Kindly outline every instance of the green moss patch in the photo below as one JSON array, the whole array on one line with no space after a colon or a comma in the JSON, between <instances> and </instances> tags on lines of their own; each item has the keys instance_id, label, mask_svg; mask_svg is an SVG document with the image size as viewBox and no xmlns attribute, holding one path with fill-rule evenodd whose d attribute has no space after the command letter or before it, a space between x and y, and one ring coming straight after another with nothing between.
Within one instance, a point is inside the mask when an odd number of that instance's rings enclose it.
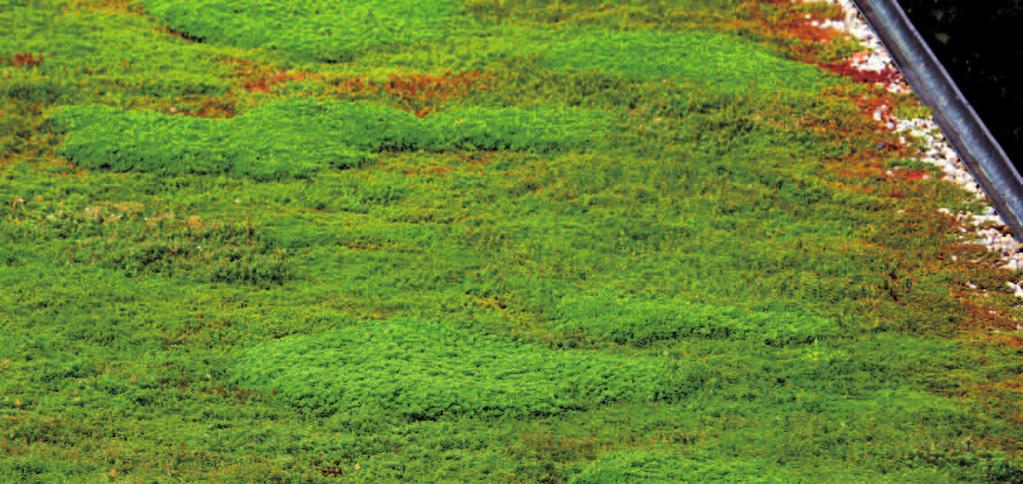
<instances>
[{"instance_id":1,"label":"green moss patch","mask_svg":"<svg viewBox=\"0 0 1023 484\"><path fill-rule=\"evenodd\" d=\"M595 111L576 109L520 109L510 108L496 109L477 107L470 107L444 112L427 118L427 124L433 131L439 142L434 148L456 148L474 150L554 151L586 148L604 135L610 119L606 114Z\"/></svg>"},{"instance_id":2,"label":"green moss patch","mask_svg":"<svg viewBox=\"0 0 1023 484\"><path fill-rule=\"evenodd\" d=\"M836 334L837 327L832 321L814 316L782 312L757 312L734 307L725 307L680 301L619 298L609 294L578 297L563 300L555 312L554 328L560 332L585 335L621 344L646 345L657 341L687 338L728 339L745 339L769 345L805 344Z\"/></svg>"},{"instance_id":3,"label":"green moss patch","mask_svg":"<svg viewBox=\"0 0 1023 484\"><path fill-rule=\"evenodd\" d=\"M663 450L636 450L605 455L588 466L570 481L576 484L595 484L645 482L665 483L670 482L733 482L756 483L782 483L798 481L798 475L790 473L767 461L740 458L722 459L703 459Z\"/></svg>"},{"instance_id":4,"label":"green moss patch","mask_svg":"<svg viewBox=\"0 0 1023 484\"><path fill-rule=\"evenodd\" d=\"M545 65L552 68L596 71L618 74L637 79L678 78L692 82L710 91L743 92L752 90L763 91L814 91L834 82L815 68L783 59L761 47L749 43L737 37L715 33L692 31L669 33L642 30L631 32L603 31L584 31L567 36L559 42L553 42L544 46L542 53Z\"/></svg>"},{"instance_id":5,"label":"green moss patch","mask_svg":"<svg viewBox=\"0 0 1023 484\"><path fill-rule=\"evenodd\" d=\"M469 22L456 1L373 1L0 0L0 52L0 482L188 481L522 482L740 481L831 482L1022 482L1017 305L995 254L964 245L959 225L941 213L977 210L976 197L906 158L897 139L861 112L873 90L785 59L761 42L787 47L767 30L787 27L821 7L725 0L466 0ZM833 38L820 52L844 50Z\"/></svg>"},{"instance_id":6,"label":"green moss patch","mask_svg":"<svg viewBox=\"0 0 1023 484\"><path fill-rule=\"evenodd\" d=\"M609 117L592 111L555 109L495 109L471 108L443 113L424 121L405 111L369 103L322 103L302 98L260 106L238 117L226 119L208 119L90 106L64 108L54 115L55 129L67 133L60 153L81 167L125 171L139 171L166 174L229 174L265 180L292 177L307 177L321 169L358 167L374 159L379 151L471 149L552 150L584 147L597 139L608 125Z\"/></svg>"},{"instance_id":7,"label":"green moss patch","mask_svg":"<svg viewBox=\"0 0 1023 484\"><path fill-rule=\"evenodd\" d=\"M185 2L169 0L142 0L142 4L149 13L167 23L171 28L199 41L220 42L247 48L263 47L288 53L302 58L326 61L347 61L370 48L401 45L440 38L472 21L462 15L463 8L460 2L453 0L345 0L337 1L319 0L298 2L246 0L242 1L208 0Z\"/></svg>"},{"instance_id":8,"label":"green moss patch","mask_svg":"<svg viewBox=\"0 0 1023 484\"><path fill-rule=\"evenodd\" d=\"M267 391L295 406L323 416L340 412L349 415L377 413L410 421L439 418L446 415L495 416L540 416L593 408L615 402L675 400L700 388L700 373L692 368L669 368L667 362L654 358L626 358L602 353L577 350L565 351L553 350L468 331L449 324L412 320L396 322L367 323L309 336L293 336L255 346L240 353L229 373L241 387Z\"/></svg>"},{"instance_id":9,"label":"green moss patch","mask_svg":"<svg viewBox=\"0 0 1023 484\"><path fill-rule=\"evenodd\" d=\"M211 64L216 54L210 47L192 44L161 33L148 22L138 17L104 15L86 11L70 12L58 7L52 0L37 2L4 2L0 14L0 24L4 29L17 28L18 32L0 36L0 63L19 54L31 53L41 61L30 69L15 69L5 72L0 94L22 98L29 97L39 101L72 100L81 98L73 95L77 90L96 89L109 101L133 95L161 98L184 96L214 96L223 94L231 87L224 78L222 66Z\"/></svg>"}]
</instances>

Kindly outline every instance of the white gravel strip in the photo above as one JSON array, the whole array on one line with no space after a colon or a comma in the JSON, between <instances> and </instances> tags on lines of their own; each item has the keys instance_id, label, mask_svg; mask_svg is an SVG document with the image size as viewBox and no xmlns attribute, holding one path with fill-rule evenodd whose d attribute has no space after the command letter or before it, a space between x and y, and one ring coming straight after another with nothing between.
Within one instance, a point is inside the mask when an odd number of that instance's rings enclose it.
<instances>
[{"instance_id":1,"label":"white gravel strip","mask_svg":"<svg viewBox=\"0 0 1023 484\"><path fill-rule=\"evenodd\" d=\"M1016 271L1023 269L1022 245L1010 235L1004 222L990 203L975 180L966 169L958 155L947 141L933 118L899 119L890 114L891 108L883 105L874 115L875 119L886 124L888 128L898 133L904 142L916 141L923 147L917 159L940 167L945 174L945 178L969 190L985 202L985 211L981 214L960 213L952 215L958 220L974 226L973 231L963 228L964 238L998 252L1004 262L1004 267ZM892 59L880 40L860 14L851 0L803 0L818 1L840 5L846 16L841 20L812 21L811 24L821 28L832 29L851 36L859 41L866 49L850 58L851 66L864 71L882 72L888 69L898 72ZM896 93L909 93L911 89L899 73L895 81L885 86L890 91ZM1007 283L1017 296L1023 298L1023 283ZM948 209L942 209L943 213L952 214Z\"/></svg>"}]
</instances>

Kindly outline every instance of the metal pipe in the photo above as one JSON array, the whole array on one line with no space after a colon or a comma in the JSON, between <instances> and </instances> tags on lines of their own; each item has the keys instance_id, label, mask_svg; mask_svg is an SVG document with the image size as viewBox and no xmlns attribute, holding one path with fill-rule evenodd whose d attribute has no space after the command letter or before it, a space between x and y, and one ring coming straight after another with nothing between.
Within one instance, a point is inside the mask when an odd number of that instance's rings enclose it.
<instances>
[{"instance_id":1,"label":"metal pipe","mask_svg":"<svg viewBox=\"0 0 1023 484\"><path fill-rule=\"evenodd\" d=\"M1023 179L997 141L992 135L963 94L895 0L854 0L856 5L891 54L897 66L913 89L924 103L932 109L936 121L960 156L969 172L973 175L1017 240L1023 240Z\"/></svg>"}]
</instances>

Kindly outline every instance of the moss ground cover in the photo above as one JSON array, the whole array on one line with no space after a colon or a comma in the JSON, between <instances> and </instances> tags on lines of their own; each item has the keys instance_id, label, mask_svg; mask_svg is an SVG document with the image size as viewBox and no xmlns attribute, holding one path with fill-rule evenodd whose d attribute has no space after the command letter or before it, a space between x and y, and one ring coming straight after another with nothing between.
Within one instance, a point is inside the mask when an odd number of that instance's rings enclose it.
<instances>
[{"instance_id":1,"label":"moss ground cover","mask_svg":"<svg viewBox=\"0 0 1023 484\"><path fill-rule=\"evenodd\" d=\"M595 143L608 128L609 116L581 110L457 109L435 115L424 121L405 111L376 104L344 103L324 103L298 98L293 100L264 105L231 119L208 119L169 115L151 112L113 110L109 108L80 106L65 109L53 116L53 130L67 134L58 153L82 167L167 174L228 174L251 177L262 180L286 177L308 177L320 170L358 167L373 160L379 151L473 149L496 150L500 149L548 151L560 148L579 148Z\"/></svg>"},{"instance_id":2,"label":"moss ground cover","mask_svg":"<svg viewBox=\"0 0 1023 484\"><path fill-rule=\"evenodd\" d=\"M976 210L970 195L938 179L913 176L912 148L878 130L869 113L880 93L800 61L832 62L782 21L819 10L776 2L426 2L257 2L0 1L0 301L0 480L499 480L605 482L659 481L1020 481L1019 314L995 256L959 241L959 223L937 209ZM912 99L885 99L915 110Z\"/></svg>"},{"instance_id":3,"label":"moss ground cover","mask_svg":"<svg viewBox=\"0 0 1023 484\"><path fill-rule=\"evenodd\" d=\"M618 401L672 401L698 388L701 375L688 368L667 368L662 360L617 357L590 351L561 351L516 343L452 328L451 324L412 320L408 321L362 324L328 333L288 337L245 351L231 372L243 387L272 388L283 400L318 415L337 415L341 418L362 418L387 419L389 415L405 420L423 420L462 415L483 416L538 416L597 407Z\"/></svg>"},{"instance_id":4,"label":"moss ground cover","mask_svg":"<svg viewBox=\"0 0 1023 484\"><path fill-rule=\"evenodd\" d=\"M691 78L720 90L765 90L781 91L791 88L810 90L827 84L825 79L808 66L785 61L754 44L739 42L732 36L696 31L674 34L644 30L632 32L596 31L584 28L581 32L545 49L544 63L552 68L594 70L644 79L653 79L666 77Z\"/></svg>"},{"instance_id":5,"label":"moss ground cover","mask_svg":"<svg viewBox=\"0 0 1023 484\"><path fill-rule=\"evenodd\" d=\"M165 21L169 27L196 40L210 42L226 42L243 47L279 50L296 56L324 61L345 61L370 48L413 44L443 38L453 32L466 29L471 20L463 15L464 7L456 0L404 0L381 2L371 0L309 1L298 3L251 1L233 2L217 0L194 2L181 2L162 0L146 0L140 3L151 14Z\"/></svg>"},{"instance_id":6,"label":"moss ground cover","mask_svg":"<svg viewBox=\"0 0 1023 484\"><path fill-rule=\"evenodd\" d=\"M646 345L655 341L685 338L719 338L740 340L749 337L767 345L783 345L791 343L811 343L834 335L834 323L821 318L776 312L755 313L725 306L691 304L684 301L622 300L611 293L567 299L554 308L555 329L568 333L582 333L623 344Z\"/></svg>"}]
</instances>

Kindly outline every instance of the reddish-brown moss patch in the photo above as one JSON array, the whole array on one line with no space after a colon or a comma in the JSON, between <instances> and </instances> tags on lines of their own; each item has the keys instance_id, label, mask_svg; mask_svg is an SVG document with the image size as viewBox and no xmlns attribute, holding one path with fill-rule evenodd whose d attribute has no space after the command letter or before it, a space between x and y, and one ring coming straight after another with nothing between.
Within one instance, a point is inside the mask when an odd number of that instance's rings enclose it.
<instances>
[{"instance_id":1,"label":"reddish-brown moss patch","mask_svg":"<svg viewBox=\"0 0 1023 484\"><path fill-rule=\"evenodd\" d=\"M880 71L866 70L857 67L852 60L847 60L840 62L825 62L820 64L820 66L832 72L851 79L856 82L875 84L891 84L902 77L897 70L889 66Z\"/></svg>"},{"instance_id":2,"label":"reddish-brown moss patch","mask_svg":"<svg viewBox=\"0 0 1023 484\"><path fill-rule=\"evenodd\" d=\"M391 74L387 81L372 80L361 77L352 77L334 80L335 92L343 97L383 95L395 99L402 108L412 112L422 118L434 112L440 104L468 94L474 90L487 90L491 88L492 75L476 71L458 73L447 73L440 75L425 73Z\"/></svg>"},{"instance_id":3,"label":"reddish-brown moss patch","mask_svg":"<svg viewBox=\"0 0 1023 484\"><path fill-rule=\"evenodd\" d=\"M788 53L792 58L808 63L817 63L823 60L832 61L835 56L835 49L842 50L837 45L844 39L836 32L814 26L813 21L837 20L843 18L843 13L839 5L795 2L784 0L749 0L740 7L740 17L727 27L742 32L746 32L762 39Z\"/></svg>"},{"instance_id":4,"label":"reddish-brown moss patch","mask_svg":"<svg viewBox=\"0 0 1023 484\"><path fill-rule=\"evenodd\" d=\"M225 64L234 69L235 75L245 92L265 94L269 93L277 86L286 84L293 81L310 80L318 80L319 76L304 72L288 71L281 70L271 66L259 65L248 60L231 58L225 61Z\"/></svg>"},{"instance_id":5,"label":"reddish-brown moss patch","mask_svg":"<svg viewBox=\"0 0 1023 484\"><path fill-rule=\"evenodd\" d=\"M10 58L8 62L15 67L34 67L38 66L43 62L44 58L43 54L34 54L30 52L20 52L22 53L17 53Z\"/></svg>"}]
</instances>

